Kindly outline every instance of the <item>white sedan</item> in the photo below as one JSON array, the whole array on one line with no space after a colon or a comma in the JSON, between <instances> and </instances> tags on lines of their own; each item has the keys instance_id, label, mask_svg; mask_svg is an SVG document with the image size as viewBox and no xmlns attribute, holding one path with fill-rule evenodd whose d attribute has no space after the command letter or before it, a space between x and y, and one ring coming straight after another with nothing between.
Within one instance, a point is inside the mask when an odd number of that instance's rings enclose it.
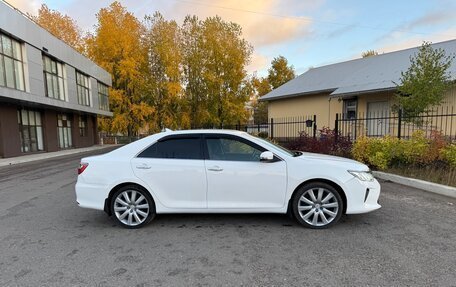
<instances>
[{"instance_id":1,"label":"white sedan","mask_svg":"<svg viewBox=\"0 0 456 287\"><path fill-rule=\"evenodd\" d=\"M291 213L303 226L313 228L325 228L334 224L339 220L342 214L356 214L369 212L382 207L377 203L380 192L380 185L374 178L366 165L349 159L324 155L289 151L270 142L239 131L215 130L190 130L186 131L168 131L152 135L99 156L88 157L81 160L76 187L77 202L81 207L102 210L113 217L121 225L128 228L139 228L151 221L156 214L177 213Z\"/></svg>"}]
</instances>

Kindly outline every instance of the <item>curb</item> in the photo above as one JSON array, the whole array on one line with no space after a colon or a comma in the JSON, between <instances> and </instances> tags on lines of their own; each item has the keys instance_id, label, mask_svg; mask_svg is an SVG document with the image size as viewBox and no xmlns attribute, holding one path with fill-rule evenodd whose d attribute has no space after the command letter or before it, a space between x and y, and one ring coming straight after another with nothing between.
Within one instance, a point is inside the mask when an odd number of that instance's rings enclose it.
<instances>
[{"instance_id":1,"label":"curb","mask_svg":"<svg viewBox=\"0 0 456 287\"><path fill-rule=\"evenodd\" d=\"M376 178L386 180L408 186L423 190L429 192L438 194L454 198L456 198L456 188L454 187L439 184L417 179L405 177L393 174L382 172L377 171L373 171L373 173Z\"/></svg>"},{"instance_id":2,"label":"curb","mask_svg":"<svg viewBox=\"0 0 456 287\"><path fill-rule=\"evenodd\" d=\"M0 158L0 167L9 166L24 163L36 161L46 159L82 153L99 150L107 149L111 147L122 146L120 145L104 145L102 146L94 146L86 148L79 148L61 151L53 152L45 152L37 154L18 156L20 157L6 158Z\"/></svg>"}]
</instances>

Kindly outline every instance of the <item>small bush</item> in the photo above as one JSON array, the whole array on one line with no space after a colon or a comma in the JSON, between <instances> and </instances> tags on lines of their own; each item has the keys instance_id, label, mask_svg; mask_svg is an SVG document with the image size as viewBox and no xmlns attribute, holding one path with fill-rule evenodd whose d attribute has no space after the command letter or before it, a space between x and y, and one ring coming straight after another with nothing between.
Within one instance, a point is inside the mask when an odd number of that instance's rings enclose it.
<instances>
[{"instance_id":1,"label":"small bush","mask_svg":"<svg viewBox=\"0 0 456 287\"><path fill-rule=\"evenodd\" d=\"M442 149L440 154L443 161L447 162L450 166L455 167L456 167L456 144L450 144Z\"/></svg>"},{"instance_id":2,"label":"small bush","mask_svg":"<svg viewBox=\"0 0 456 287\"><path fill-rule=\"evenodd\" d=\"M305 133L301 133L299 138L293 140L283 144L287 148L291 150L297 150L306 152L310 152L326 154L341 156L346 157L351 157L351 149L352 145L351 141L347 138L339 135L337 141L335 132L329 128L325 127L319 130L319 137L315 138Z\"/></svg>"},{"instance_id":3,"label":"small bush","mask_svg":"<svg viewBox=\"0 0 456 287\"><path fill-rule=\"evenodd\" d=\"M381 138L373 138L361 137L354 143L352 151L354 159L365 163L377 169L384 170L390 167L405 166L413 166L417 167L424 166L436 163L450 165L452 161L453 152L456 152L456 147L454 151L448 148L448 143L440 132L432 132L430 138L427 139L423 131L417 131L412 134L411 139L398 139L394 137L388 136ZM455 162L456 165L456 154L454 154Z\"/></svg>"}]
</instances>

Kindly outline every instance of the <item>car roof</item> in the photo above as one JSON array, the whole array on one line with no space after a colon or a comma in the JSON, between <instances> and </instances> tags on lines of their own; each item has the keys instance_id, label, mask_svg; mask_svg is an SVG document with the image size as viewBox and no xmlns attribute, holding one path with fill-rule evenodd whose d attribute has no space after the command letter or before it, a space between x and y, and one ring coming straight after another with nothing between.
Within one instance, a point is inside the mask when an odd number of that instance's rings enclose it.
<instances>
[{"instance_id":1,"label":"car roof","mask_svg":"<svg viewBox=\"0 0 456 287\"><path fill-rule=\"evenodd\" d=\"M174 131L168 130L160 134L172 135L177 134L175 135L184 134L203 134L201 133L208 134L220 134L239 135L243 135L247 134L246 132L237 130L217 129L195 129L191 130L178 130Z\"/></svg>"}]
</instances>

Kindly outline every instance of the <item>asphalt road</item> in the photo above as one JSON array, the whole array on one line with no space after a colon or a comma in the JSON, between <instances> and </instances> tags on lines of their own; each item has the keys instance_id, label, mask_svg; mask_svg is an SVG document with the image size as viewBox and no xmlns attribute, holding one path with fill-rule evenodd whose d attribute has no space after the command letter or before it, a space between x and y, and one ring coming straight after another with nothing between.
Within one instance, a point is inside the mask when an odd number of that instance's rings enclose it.
<instances>
[{"instance_id":1,"label":"asphalt road","mask_svg":"<svg viewBox=\"0 0 456 287\"><path fill-rule=\"evenodd\" d=\"M304 286L456 286L456 200L427 193L383 181L380 202L384 208L370 214L344 216L339 224L327 230L311 230L300 227L296 222L282 215L160 215L145 228L138 230L129 230L116 226L113 221L102 212L79 208L75 202L74 187L79 155L0 168L0 286Z\"/></svg>"}]
</instances>

